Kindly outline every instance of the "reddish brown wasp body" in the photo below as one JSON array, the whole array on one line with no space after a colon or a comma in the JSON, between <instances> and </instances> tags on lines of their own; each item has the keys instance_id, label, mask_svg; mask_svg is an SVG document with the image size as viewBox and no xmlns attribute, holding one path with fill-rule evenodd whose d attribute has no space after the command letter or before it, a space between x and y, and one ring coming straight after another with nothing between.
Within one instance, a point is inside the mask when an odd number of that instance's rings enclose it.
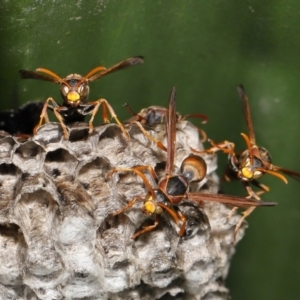
<instances>
[{"instance_id":1,"label":"reddish brown wasp body","mask_svg":"<svg viewBox=\"0 0 300 300\"><path fill-rule=\"evenodd\" d=\"M300 180L300 173L283 168L272 164L270 153L265 148L261 147L256 144L255 136L251 117L249 103L247 95L245 93L243 86L238 86L237 90L238 90L243 105L243 109L248 129L249 137L245 133L241 133L247 145L247 149L239 154L236 154L234 150L235 146L233 143L227 141L217 144L212 141L210 141L213 147L205 151L211 153L221 150L229 155L228 159L229 163L228 169L225 175L225 179L228 180L235 178L241 180L247 189L249 196L253 197L259 200L259 195L270 190L268 187L258 182L257 179L266 173L277 177L286 183L287 183L287 179L281 173L288 175L296 179ZM251 188L250 183L260 188L261 190L255 193Z\"/></svg>"},{"instance_id":2,"label":"reddish brown wasp body","mask_svg":"<svg viewBox=\"0 0 300 300\"><path fill-rule=\"evenodd\" d=\"M133 112L129 105L126 102L124 105L127 109L127 110L134 116L125 122L126 123L139 123L143 125L150 126L156 125L157 124L161 124L166 122L166 116L168 112L168 109L164 107L158 106L151 106L147 108L143 109L138 113ZM188 118L198 118L202 119L202 124L203 124L207 123L208 119L206 115L200 114L188 114L183 116L176 112L176 122L180 122ZM206 141L207 137L205 131L200 128L197 128L199 132L202 137L201 140L202 142ZM140 128L143 126L139 126Z\"/></svg>"},{"instance_id":3,"label":"reddish brown wasp body","mask_svg":"<svg viewBox=\"0 0 300 300\"><path fill-rule=\"evenodd\" d=\"M108 179L114 172L133 172L142 179L149 192L144 196L138 196L134 198L122 209L116 212L115 215L119 214L132 207L136 200L143 201L142 211L149 215L155 215L155 221L153 225L144 227L139 231L134 234L133 239L144 233L152 230L158 225L161 215L164 211L168 212L178 226L180 226L179 233L180 237L184 234L186 226L186 218L177 207L184 200L188 200L200 203L204 201L217 202L239 207L266 206L274 206L276 203L263 202L239 197L215 194L207 194L195 192L188 192L189 186L191 182L198 182L204 179L206 175L206 162L199 156L192 154L184 159L181 165L180 174L173 176L174 168L174 158L176 146L176 121L175 98L175 88L173 88L170 97L166 118L167 148L167 158L165 170L165 176L159 181L153 168L149 166L138 166L131 168L115 168L108 173ZM157 184L157 188L153 188L143 172L147 170Z\"/></svg>"},{"instance_id":4,"label":"reddish brown wasp body","mask_svg":"<svg viewBox=\"0 0 300 300\"><path fill-rule=\"evenodd\" d=\"M102 98L98 100L90 102L86 102L89 94L89 83L94 81L99 78L118 70L120 70L130 66L143 63L143 57L138 56L127 59L109 68L99 66L91 70L85 77L77 74L71 74L64 78L60 77L48 69L43 68L39 68L34 71L20 70L19 73L22 79L35 79L48 81L60 84L60 91L63 99L63 103L61 106L51 97L47 99L42 110L39 123L34 129L34 133L36 133L37 129L42 125L44 118L47 123L48 121L47 107L51 109L61 124L65 138L68 139L68 133L66 124L73 122L83 122L86 115L91 115L89 122L89 131L93 132L93 120L101 105L102 105L103 119L105 123L109 123L107 111L108 110L112 118L114 118L122 130L127 139L129 139L129 137L123 126L118 119L114 111L108 102Z\"/></svg>"},{"instance_id":5,"label":"reddish brown wasp body","mask_svg":"<svg viewBox=\"0 0 300 300\"><path fill-rule=\"evenodd\" d=\"M241 134L245 141L247 146L246 150L238 154L235 153L235 144L227 141L217 144L210 140L213 147L205 151L208 153L213 153L220 150L228 154L228 167L224 176L225 180L229 181L233 179L239 179L244 185L250 197L260 200L260 195L268 191L270 188L256 180L266 173L277 177L287 184L287 179L281 173L288 175L298 180L300 179L300 173L283 168L272 164L270 153L265 148L261 147L256 144L255 136L251 116L248 98L244 90L243 86L238 86L237 89L243 105L243 110L247 125L249 136L244 133ZM243 217L237 226L240 226L245 218L252 213L255 207L251 207L245 211ZM250 183L259 188L260 190L255 193L250 185Z\"/></svg>"}]
</instances>

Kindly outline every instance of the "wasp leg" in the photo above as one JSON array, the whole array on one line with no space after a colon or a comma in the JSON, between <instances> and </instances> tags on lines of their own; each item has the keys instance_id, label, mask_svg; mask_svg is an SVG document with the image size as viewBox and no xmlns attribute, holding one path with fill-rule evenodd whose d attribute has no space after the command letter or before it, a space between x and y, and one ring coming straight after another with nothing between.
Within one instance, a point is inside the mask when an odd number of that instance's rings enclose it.
<instances>
[{"instance_id":1,"label":"wasp leg","mask_svg":"<svg viewBox=\"0 0 300 300\"><path fill-rule=\"evenodd\" d=\"M53 98L49 97L46 101L41 112L40 119L39 123L35 127L33 131L35 135L36 134L39 127L43 124L43 120L45 120L45 123L49 122L49 116L48 118L47 108L49 107L49 103L50 101L53 106L53 111L56 117L60 123L61 124L65 140L66 138L67 140L69 135L67 129L67 128L62 117L59 112L61 110L65 109L65 107L60 107L57 103Z\"/></svg>"},{"instance_id":2,"label":"wasp leg","mask_svg":"<svg viewBox=\"0 0 300 300\"><path fill-rule=\"evenodd\" d=\"M211 143L212 147L204 150L198 150L191 148L192 151L196 153L200 153L205 154L203 153L210 154L214 154L218 151L222 151L226 154L233 155L231 156L235 156L234 147L235 149L235 144L226 140L217 144L213 140L209 139L207 140Z\"/></svg>"},{"instance_id":3,"label":"wasp leg","mask_svg":"<svg viewBox=\"0 0 300 300\"><path fill-rule=\"evenodd\" d=\"M220 150L227 154L234 155L235 157L234 147L235 149L235 144L226 140L217 144L213 140L209 139L209 141L213 147L210 148L206 150L209 153L214 153Z\"/></svg>"},{"instance_id":4,"label":"wasp leg","mask_svg":"<svg viewBox=\"0 0 300 300\"><path fill-rule=\"evenodd\" d=\"M91 133L93 130L93 122L94 118L98 111L101 105L102 105L102 115L104 123L109 123L108 113L107 110L108 110L112 118L114 118L117 124L118 124L122 131L127 141L131 140L127 132L122 124L117 117L117 116L114 111L110 104L105 99L101 98L101 99L92 102L88 102L88 105L90 105L94 106L94 108L91 113L91 117L89 121L89 132Z\"/></svg>"},{"instance_id":5,"label":"wasp leg","mask_svg":"<svg viewBox=\"0 0 300 300\"><path fill-rule=\"evenodd\" d=\"M182 222L182 224L179 231L179 235L180 237L184 235L186 228L186 222L187 222L186 218L182 213L182 212L178 210L177 213L177 214L179 217L179 218Z\"/></svg>"},{"instance_id":6,"label":"wasp leg","mask_svg":"<svg viewBox=\"0 0 300 300\"><path fill-rule=\"evenodd\" d=\"M243 182L246 189L249 195L248 194L247 198L254 198L257 200L261 200L259 196L264 193L269 191L269 187L268 187L265 185L260 183L256 180L254 180L253 179L252 184L261 189L260 191L256 192L255 193L251 187L249 182ZM252 206L242 213L243 215L242 217L237 224L234 232L233 243L235 243L237 233L243 222L255 209L255 208L257 208ZM234 207L231 211L228 216L229 219L237 209L237 207Z\"/></svg>"},{"instance_id":7,"label":"wasp leg","mask_svg":"<svg viewBox=\"0 0 300 300\"><path fill-rule=\"evenodd\" d=\"M184 232L185 234L186 226L186 217L180 212L175 212L173 208L168 206L161 203L157 203L157 205L170 214L170 215L173 219L175 221L176 225L179 225L179 221L182 221L182 225L180 227L179 236L183 236ZM154 224L149 226L143 227L143 229L136 233L133 237L134 240L137 236L138 236L144 233L152 230L156 227L157 227L159 220L159 215L156 215L156 219Z\"/></svg>"},{"instance_id":8,"label":"wasp leg","mask_svg":"<svg viewBox=\"0 0 300 300\"><path fill-rule=\"evenodd\" d=\"M254 192L250 185L250 183L248 182L243 181L243 183L248 193L247 199L248 198L255 198L256 200L260 200L260 198L259 196L264 193L269 191L269 187L265 185L260 183L256 180L252 180L251 183L255 186L261 189L260 191L256 192Z\"/></svg>"},{"instance_id":9,"label":"wasp leg","mask_svg":"<svg viewBox=\"0 0 300 300\"><path fill-rule=\"evenodd\" d=\"M267 186L266 186L260 183L256 180L253 180L252 183L253 184L258 187L262 189L261 191L256 192L255 193L251 187L249 182L244 182L243 180L243 183L248 193L248 195L249 196L245 197L250 199L253 198L257 200L261 200L259 196L260 195L270 190L269 189ZM230 219L238 208L239 207L234 207L229 213L227 217L228 221Z\"/></svg>"},{"instance_id":10,"label":"wasp leg","mask_svg":"<svg viewBox=\"0 0 300 300\"><path fill-rule=\"evenodd\" d=\"M207 116L206 116L202 114L189 114L182 116L180 119L180 121L182 121L188 118L200 118L204 120L200 123L204 124L207 123L208 119ZM207 135L205 131L198 127L197 126L198 133L199 131L200 136L202 136L200 140L201 142L205 142L207 139Z\"/></svg>"},{"instance_id":11,"label":"wasp leg","mask_svg":"<svg viewBox=\"0 0 300 300\"><path fill-rule=\"evenodd\" d=\"M200 139L200 140L202 143L206 141L207 140L207 136L206 132L202 129L197 127L198 131L200 135L201 136L202 136Z\"/></svg>"},{"instance_id":12,"label":"wasp leg","mask_svg":"<svg viewBox=\"0 0 300 300\"><path fill-rule=\"evenodd\" d=\"M133 121L130 123L135 124L139 127L142 132L147 138L155 143L156 143L157 147L158 147L163 150L166 151L167 151L167 149L161 142L157 140L149 134L148 133L144 128L140 122L136 121Z\"/></svg>"},{"instance_id":13,"label":"wasp leg","mask_svg":"<svg viewBox=\"0 0 300 300\"><path fill-rule=\"evenodd\" d=\"M39 127L43 124L43 123L44 118L47 123L49 121L48 112L47 114L47 109L49 105L49 102L52 102L56 108L58 105L54 99L50 97L50 98L47 99L44 104L41 112L40 117L39 123L35 126L34 131L34 133L35 135Z\"/></svg>"},{"instance_id":14,"label":"wasp leg","mask_svg":"<svg viewBox=\"0 0 300 300\"><path fill-rule=\"evenodd\" d=\"M260 191L256 192L256 196L257 194L258 196L266 192L269 192L270 188L267 186L261 183L256 180L252 180L252 184L257 187L261 189Z\"/></svg>"},{"instance_id":15,"label":"wasp leg","mask_svg":"<svg viewBox=\"0 0 300 300\"><path fill-rule=\"evenodd\" d=\"M238 207L233 207L231 211L229 213L227 217L227 220L229 220L238 209Z\"/></svg>"},{"instance_id":16,"label":"wasp leg","mask_svg":"<svg viewBox=\"0 0 300 300\"><path fill-rule=\"evenodd\" d=\"M156 174L154 170L151 166L135 166L133 169L140 171L142 171L147 170L151 175L156 183L158 183L158 179Z\"/></svg>"},{"instance_id":17,"label":"wasp leg","mask_svg":"<svg viewBox=\"0 0 300 300\"><path fill-rule=\"evenodd\" d=\"M61 125L63 131L64 137L67 141L69 137L69 134L67 128L67 127L64 122L63 118L59 112L60 110L64 110L67 108L65 107L55 107L53 110L54 113L56 117L59 121Z\"/></svg>"},{"instance_id":18,"label":"wasp leg","mask_svg":"<svg viewBox=\"0 0 300 300\"><path fill-rule=\"evenodd\" d=\"M242 216L243 215L239 221L236 225L234 232L233 238L233 242L232 242L234 245L236 238L237 234L242 224L247 217L253 212L256 207L252 207L254 206L251 207L246 210L247 211L242 212Z\"/></svg>"},{"instance_id":19,"label":"wasp leg","mask_svg":"<svg viewBox=\"0 0 300 300\"><path fill-rule=\"evenodd\" d=\"M146 232L152 231L152 230L156 228L159 223L160 219L161 218L157 215L156 217L153 225L146 226L144 227L133 235L132 238L133 239L135 239L139 236Z\"/></svg>"},{"instance_id":20,"label":"wasp leg","mask_svg":"<svg viewBox=\"0 0 300 300\"><path fill-rule=\"evenodd\" d=\"M152 187L149 181L146 177L142 172L142 170L147 169L151 174L156 182L158 181L158 179L152 167L148 166L135 166L137 167L129 168L115 168L110 171L109 172L107 175L108 180L112 175L113 173L118 172L133 172L141 178L153 197L154 199L155 197L154 192Z\"/></svg>"},{"instance_id":21,"label":"wasp leg","mask_svg":"<svg viewBox=\"0 0 300 300\"><path fill-rule=\"evenodd\" d=\"M131 199L125 207L113 213L112 215L115 216L120 214L131 208L132 208L132 207L137 200L139 201L141 200L145 200L140 196L136 196L138 197L134 197L132 200Z\"/></svg>"}]
</instances>

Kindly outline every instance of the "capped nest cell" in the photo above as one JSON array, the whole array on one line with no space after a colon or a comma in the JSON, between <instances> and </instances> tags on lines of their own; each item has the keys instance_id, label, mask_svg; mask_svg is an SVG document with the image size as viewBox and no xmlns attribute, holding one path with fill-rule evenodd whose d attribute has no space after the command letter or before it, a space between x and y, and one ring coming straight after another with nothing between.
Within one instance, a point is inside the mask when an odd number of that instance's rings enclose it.
<instances>
[{"instance_id":1,"label":"capped nest cell","mask_svg":"<svg viewBox=\"0 0 300 300\"><path fill-rule=\"evenodd\" d=\"M232 239L235 226L241 217L238 213L227 219L231 208L218 203L183 201L177 208L187 217L187 228L182 238L178 234L179 228L168 214L163 214L157 227L133 240L132 235L144 226L153 223L153 219L142 212L140 200L136 202L133 207L118 215L112 214L125 206L134 197L147 195L147 189L139 176L130 172L117 172L107 179L108 172L114 168L130 168L143 165L151 166L161 179L164 174L166 152L158 148L156 144L148 139L135 124L124 125L130 136L130 141L126 140L120 128L115 123L95 127L93 134L89 134L87 124L79 123L70 126L70 139L65 141L59 123L49 123L39 128L35 136L25 140L2 133L0 139L0 299L87 299L91 300L144 299L229 299L229 294L224 282L234 250ZM175 174L178 174L181 163L191 152L191 148L203 150L197 129L189 121L179 121L176 126ZM190 184L190 192L218 193L218 178L215 173L217 165L215 156L204 155L208 172L203 182ZM146 128L148 133L166 145L165 125L161 124ZM237 241L243 238L245 223L237 234ZM155 184L149 174L145 173L151 185Z\"/></svg>"}]
</instances>

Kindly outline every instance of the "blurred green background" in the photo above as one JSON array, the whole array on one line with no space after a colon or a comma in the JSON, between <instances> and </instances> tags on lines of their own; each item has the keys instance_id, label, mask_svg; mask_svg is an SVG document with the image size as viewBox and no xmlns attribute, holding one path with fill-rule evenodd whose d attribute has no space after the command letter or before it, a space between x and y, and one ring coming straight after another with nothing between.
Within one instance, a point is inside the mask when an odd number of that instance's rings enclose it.
<instances>
[{"instance_id":1,"label":"blurred green background","mask_svg":"<svg viewBox=\"0 0 300 300\"><path fill-rule=\"evenodd\" d=\"M104 77L91 84L90 100L104 97L111 103L121 120L129 117L128 112L121 106L126 101L137 111L150 105L165 105L172 85L177 86L177 108L182 114L196 112L206 114L210 119L204 128L209 136L217 142L226 139L236 143L238 150L245 147L239 132L246 132L246 126L236 92L236 85L243 84L249 97L257 142L269 150L275 164L300 171L299 149L300 69L300 2L293 0L252 1L156 0L109 0L71 1L67 0L47 1L8 1L1 0L0 5L0 55L1 109L16 107L29 100L45 100L49 95L61 102L58 86L52 83L31 80L21 81L18 76L18 69L34 70L38 67L47 67L63 77L71 73L85 74L94 67L99 65L110 66L126 58L137 55L145 55L145 64ZM300 276L300 204L299 200L300 184L291 179L287 186L277 178L267 175L261 180L272 188L262 199L281 203L276 207L259 209L248 219L250 225L246 236L238 246L232 264L227 282L234 299L298 299L300 294L299 280ZM223 188L226 193L244 195L241 183L224 183ZM220 175L225 166L227 157L220 155ZM98 123L102 122L99 113Z\"/></svg>"}]
</instances>

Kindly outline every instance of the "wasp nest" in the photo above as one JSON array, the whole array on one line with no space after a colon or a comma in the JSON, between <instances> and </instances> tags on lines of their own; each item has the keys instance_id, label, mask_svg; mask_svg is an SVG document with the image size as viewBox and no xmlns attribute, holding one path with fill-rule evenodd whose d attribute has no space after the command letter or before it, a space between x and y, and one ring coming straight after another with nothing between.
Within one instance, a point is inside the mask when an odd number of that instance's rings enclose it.
<instances>
[{"instance_id":1,"label":"wasp nest","mask_svg":"<svg viewBox=\"0 0 300 300\"><path fill-rule=\"evenodd\" d=\"M48 123L40 128L35 136L26 140L18 139L2 132L0 139L0 299L112 299L228 299L228 291L224 284L234 247L232 243L233 230L241 215L235 214L230 220L226 219L231 208L219 203L194 203L185 200L178 208L187 218L187 228L184 237L178 236L178 227L168 215L164 214L157 228L140 236L136 240L130 239L136 231L153 220L141 211L141 202L137 201L132 208L119 215L112 215L136 196L143 196L148 194L143 182L135 173L116 173L108 179L106 174L115 167L130 168L139 165L148 165L154 168L159 177L164 176L164 165L167 154L146 137L135 124L125 126L131 138L128 143L118 125L110 124L96 127L90 135L86 124L75 124L70 127L70 140L64 140L60 125L56 123ZM179 170L182 160L190 154L190 148L202 149L197 128L187 121L177 122L175 161L175 175ZM216 158L207 154L204 158L208 167L206 179L190 186L191 192L218 193L218 179L216 175ZM166 145L164 125L156 125L147 132ZM240 240L244 232L244 225L236 237ZM150 183L154 185L151 178L146 174Z\"/></svg>"}]
</instances>

